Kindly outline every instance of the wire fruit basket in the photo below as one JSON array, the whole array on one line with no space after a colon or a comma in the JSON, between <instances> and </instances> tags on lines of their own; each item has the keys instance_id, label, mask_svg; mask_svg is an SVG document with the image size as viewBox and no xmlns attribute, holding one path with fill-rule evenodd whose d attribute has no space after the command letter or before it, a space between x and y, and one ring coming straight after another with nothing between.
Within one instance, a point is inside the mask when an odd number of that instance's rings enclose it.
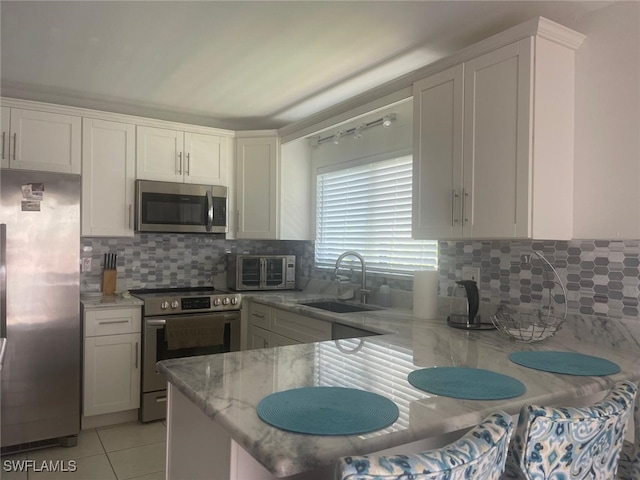
<instances>
[{"instance_id":1,"label":"wire fruit basket","mask_svg":"<svg viewBox=\"0 0 640 480\"><path fill-rule=\"evenodd\" d=\"M540 252L532 251L552 272L553 278L543 283L548 289L548 303L535 311L531 305L527 310L521 309L517 310L501 304L496 313L490 317L492 322L499 331L516 341L530 343L539 342L551 337L559 331L567 316L567 293L560 277L555 269ZM553 296L553 289L558 285L562 291L562 297ZM523 261L528 264L531 260L531 256L523 256ZM563 307L559 309L560 298Z\"/></svg>"}]
</instances>

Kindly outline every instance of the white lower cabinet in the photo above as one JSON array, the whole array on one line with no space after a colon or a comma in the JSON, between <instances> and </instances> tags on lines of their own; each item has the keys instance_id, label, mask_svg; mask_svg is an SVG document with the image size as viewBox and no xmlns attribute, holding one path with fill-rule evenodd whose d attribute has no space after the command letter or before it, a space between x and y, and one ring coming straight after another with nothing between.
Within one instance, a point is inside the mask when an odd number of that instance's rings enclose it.
<instances>
[{"instance_id":1,"label":"white lower cabinet","mask_svg":"<svg viewBox=\"0 0 640 480\"><path fill-rule=\"evenodd\" d=\"M248 348L251 349L266 348L270 347L270 331L259 327L255 325L250 325L249 329Z\"/></svg>"},{"instance_id":2,"label":"white lower cabinet","mask_svg":"<svg viewBox=\"0 0 640 480\"><path fill-rule=\"evenodd\" d=\"M140 323L141 315L140 308L128 308L123 308L84 310L84 321L83 406L83 413L85 417L129 410L138 408L140 400L140 366L141 344Z\"/></svg>"},{"instance_id":3,"label":"white lower cabinet","mask_svg":"<svg viewBox=\"0 0 640 480\"><path fill-rule=\"evenodd\" d=\"M332 333L332 327L331 322L320 320L277 308L269 307L251 301L249 306L248 345L249 349L273 347L330 340Z\"/></svg>"}]
</instances>

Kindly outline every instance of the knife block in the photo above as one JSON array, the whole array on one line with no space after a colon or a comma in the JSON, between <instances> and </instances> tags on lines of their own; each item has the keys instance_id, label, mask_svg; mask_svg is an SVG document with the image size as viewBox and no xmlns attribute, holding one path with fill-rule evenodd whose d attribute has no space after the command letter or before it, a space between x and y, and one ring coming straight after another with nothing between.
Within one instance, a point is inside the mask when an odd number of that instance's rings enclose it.
<instances>
[{"instance_id":1,"label":"knife block","mask_svg":"<svg viewBox=\"0 0 640 480\"><path fill-rule=\"evenodd\" d=\"M116 287L117 277L117 270L103 270L102 281L102 291L103 295L113 295L115 291Z\"/></svg>"}]
</instances>

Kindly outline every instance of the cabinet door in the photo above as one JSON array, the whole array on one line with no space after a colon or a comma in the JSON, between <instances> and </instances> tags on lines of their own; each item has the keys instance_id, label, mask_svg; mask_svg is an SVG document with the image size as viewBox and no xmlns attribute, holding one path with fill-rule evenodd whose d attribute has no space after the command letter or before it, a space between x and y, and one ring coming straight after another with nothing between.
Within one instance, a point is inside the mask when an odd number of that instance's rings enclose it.
<instances>
[{"instance_id":1,"label":"cabinet door","mask_svg":"<svg viewBox=\"0 0 640 480\"><path fill-rule=\"evenodd\" d=\"M251 324L249 328L248 348L251 349L267 348L271 346L270 341L270 333L269 331Z\"/></svg>"},{"instance_id":2,"label":"cabinet door","mask_svg":"<svg viewBox=\"0 0 640 480\"><path fill-rule=\"evenodd\" d=\"M329 340L331 339L332 331L331 322L316 319L284 310L273 308L271 310L271 332L276 333L300 343L308 343Z\"/></svg>"},{"instance_id":3,"label":"cabinet door","mask_svg":"<svg viewBox=\"0 0 640 480\"><path fill-rule=\"evenodd\" d=\"M81 117L29 110L11 109L10 118L9 168L81 174Z\"/></svg>"},{"instance_id":4,"label":"cabinet door","mask_svg":"<svg viewBox=\"0 0 640 480\"><path fill-rule=\"evenodd\" d=\"M0 168L9 168L9 153L10 131L10 107L0 107L0 128L2 137L0 141L1 141L0 163Z\"/></svg>"},{"instance_id":5,"label":"cabinet door","mask_svg":"<svg viewBox=\"0 0 640 480\"><path fill-rule=\"evenodd\" d=\"M237 205L238 211L237 238L260 239L277 239L277 213L278 167L277 150L278 142L276 138L239 138L237 142L236 160L237 164Z\"/></svg>"},{"instance_id":6,"label":"cabinet door","mask_svg":"<svg viewBox=\"0 0 640 480\"><path fill-rule=\"evenodd\" d=\"M184 136L182 131L149 127L138 126L136 133L136 177L139 179L174 182L183 182L185 163L183 150Z\"/></svg>"},{"instance_id":7,"label":"cabinet door","mask_svg":"<svg viewBox=\"0 0 640 480\"><path fill-rule=\"evenodd\" d=\"M135 180L135 125L84 118L83 123L82 188L82 236L115 236L130 237L134 236L133 211Z\"/></svg>"},{"instance_id":8,"label":"cabinet door","mask_svg":"<svg viewBox=\"0 0 640 480\"><path fill-rule=\"evenodd\" d=\"M531 39L525 39L476 58L465 64L465 76L464 107L465 112L463 162L464 187L463 206L463 225L465 238L508 238L528 236L530 219L529 211L531 79L532 75L531 56Z\"/></svg>"},{"instance_id":9,"label":"cabinet door","mask_svg":"<svg viewBox=\"0 0 640 480\"><path fill-rule=\"evenodd\" d=\"M226 153L226 143L228 139L224 137L212 135L185 132L184 137L184 146L186 161L184 171L184 179L185 183L229 186L228 181L228 159Z\"/></svg>"},{"instance_id":10,"label":"cabinet door","mask_svg":"<svg viewBox=\"0 0 640 480\"><path fill-rule=\"evenodd\" d=\"M271 332L270 337L270 347L276 347L292 345L300 344L301 342L284 336Z\"/></svg>"},{"instance_id":11,"label":"cabinet door","mask_svg":"<svg viewBox=\"0 0 640 480\"><path fill-rule=\"evenodd\" d=\"M140 399L140 334L126 334L85 338L84 369L84 391L83 412L85 416L96 415L128 410L138 408Z\"/></svg>"},{"instance_id":12,"label":"cabinet door","mask_svg":"<svg viewBox=\"0 0 640 480\"><path fill-rule=\"evenodd\" d=\"M450 239L462 237L462 157L463 135L463 76L464 68L461 64L418 82L413 86L414 119L413 204L412 237L419 239Z\"/></svg>"}]
</instances>

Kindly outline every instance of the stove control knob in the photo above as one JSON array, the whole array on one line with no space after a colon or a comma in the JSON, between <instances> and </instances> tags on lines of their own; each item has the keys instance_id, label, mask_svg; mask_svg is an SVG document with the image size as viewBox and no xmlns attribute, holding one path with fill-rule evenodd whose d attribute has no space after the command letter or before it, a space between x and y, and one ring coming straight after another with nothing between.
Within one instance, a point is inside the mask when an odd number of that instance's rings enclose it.
<instances>
[{"instance_id":1,"label":"stove control knob","mask_svg":"<svg viewBox=\"0 0 640 480\"><path fill-rule=\"evenodd\" d=\"M228 297L224 297L226 298L223 298L222 303L224 305L229 305L230 301Z\"/></svg>"},{"instance_id":2,"label":"stove control knob","mask_svg":"<svg viewBox=\"0 0 640 480\"><path fill-rule=\"evenodd\" d=\"M219 306L221 303L221 302L220 298L215 298L213 302L214 307L215 306Z\"/></svg>"},{"instance_id":3,"label":"stove control knob","mask_svg":"<svg viewBox=\"0 0 640 480\"><path fill-rule=\"evenodd\" d=\"M164 302L161 302L160 306L162 310L164 310L168 308L169 307L169 303L166 301L162 301Z\"/></svg>"},{"instance_id":4,"label":"stove control knob","mask_svg":"<svg viewBox=\"0 0 640 480\"><path fill-rule=\"evenodd\" d=\"M171 308L174 309L178 308L179 306L179 302L176 300L175 300L171 302Z\"/></svg>"},{"instance_id":5,"label":"stove control knob","mask_svg":"<svg viewBox=\"0 0 640 480\"><path fill-rule=\"evenodd\" d=\"M232 297L231 299L231 303L232 305L236 305L238 304L238 300L237 297Z\"/></svg>"}]
</instances>

